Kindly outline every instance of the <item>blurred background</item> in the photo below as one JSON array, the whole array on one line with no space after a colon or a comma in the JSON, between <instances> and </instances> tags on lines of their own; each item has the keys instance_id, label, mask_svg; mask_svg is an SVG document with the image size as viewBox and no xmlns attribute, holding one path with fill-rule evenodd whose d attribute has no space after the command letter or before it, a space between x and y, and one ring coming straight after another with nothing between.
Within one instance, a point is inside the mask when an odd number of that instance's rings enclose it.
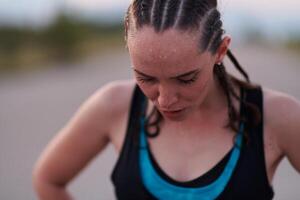
<instances>
[{"instance_id":1,"label":"blurred background","mask_svg":"<svg viewBox=\"0 0 300 200\"><path fill-rule=\"evenodd\" d=\"M123 39L123 17L131 0L25 0L0 0L0 159L0 199L7 200L26 199L37 199L31 185L31 172L34 163L43 149L54 135L64 126L82 103L96 90L104 84L113 80L131 78L130 61ZM250 1L230 0L219 0L219 8L222 14L226 33L232 36L232 50L242 65L249 73L253 81L273 89L288 93L300 100L300 57L300 1L294 0L254 0ZM109 146L103 153L95 158L90 164L70 185L69 189L76 199L114 199L113 189L109 177L117 157L113 148ZM300 178L299 174L284 159L274 179L275 199L297 199L300 194L299 188ZM226 63L230 71L235 74L230 63Z\"/></svg>"}]
</instances>

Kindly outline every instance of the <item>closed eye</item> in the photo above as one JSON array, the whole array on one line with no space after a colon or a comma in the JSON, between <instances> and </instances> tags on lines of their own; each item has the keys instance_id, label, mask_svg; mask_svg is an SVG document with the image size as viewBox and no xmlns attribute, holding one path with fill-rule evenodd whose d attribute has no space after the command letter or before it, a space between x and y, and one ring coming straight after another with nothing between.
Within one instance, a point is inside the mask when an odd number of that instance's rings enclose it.
<instances>
[{"instance_id":1,"label":"closed eye","mask_svg":"<svg viewBox=\"0 0 300 200\"><path fill-rule=\"evenodd\" d=\"M179 83L184 84L190 84L196 81L197 79L197 77L192 77L194 78L186 80L184 79L178 79Z\"/></svg>"},{"instance_id":2,"label":"closed eye","mask_svg":"<svg viewBox=\"0 0 300 200\"><path fill-rule=\"evenodd\" d=\"M190 84L196 81L198 77L199 73L199 71L197 72L193 73L195 74L188 75L190 78L186 77L188 78L182 78L184 77L180 78L178 78L176 79L180 82L178 83L185 84ZM190 76L192 75L192 77Z\"/></svg>"},{"instance_id":3,"label":"closed eye","mask_svg":"<svg viewBox=\"0 0 300 200\"><path fill-rule=\"evenodd\" d=\"M152 78L141 77L137 77L137 80L142 83L155 83L156 79Z\"/></svg>"},{"instance_id":4,"label":"closed eye","mask_svg":"<svg viewBox=\"0 0 300 200\"><path fill-rule=\"evenodd\" d=\"M198 69L191 71L175 77L171 77L170 79L172 79L176 81L180 84L186 85L191 84L197 80L200 70ZM136 73L136 78L138 82L142 83L153 84L158 82L158 81L155 77L149 76L143 73L138 71L139 70L134 69L134 70Z\"/></svg>"}]
</instances>

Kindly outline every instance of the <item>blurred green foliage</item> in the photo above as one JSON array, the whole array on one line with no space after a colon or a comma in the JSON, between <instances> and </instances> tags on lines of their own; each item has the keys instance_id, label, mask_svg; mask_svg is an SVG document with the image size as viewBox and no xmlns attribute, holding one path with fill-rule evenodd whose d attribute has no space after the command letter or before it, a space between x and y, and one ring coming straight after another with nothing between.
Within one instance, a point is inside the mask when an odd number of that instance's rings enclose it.
<instances>
[{"instance_id":1,"label":"blurred green foliage","mask_svg":"<svg viewBox=\"0 0 300 200\"><path fill-rule=\"evenodd\" d=\"M29 68L49 65L46 63L64 62L68 62L88 56L94 53L99 53L107 48L117 47L124 45L123 38L123 28L121 24L114 24L106 25L82 21L63 15L59 15L54 22L46 27L35 29L27 27L0 27L0 71L13 71L26 70Z\"/></svg>"}]
</instances>

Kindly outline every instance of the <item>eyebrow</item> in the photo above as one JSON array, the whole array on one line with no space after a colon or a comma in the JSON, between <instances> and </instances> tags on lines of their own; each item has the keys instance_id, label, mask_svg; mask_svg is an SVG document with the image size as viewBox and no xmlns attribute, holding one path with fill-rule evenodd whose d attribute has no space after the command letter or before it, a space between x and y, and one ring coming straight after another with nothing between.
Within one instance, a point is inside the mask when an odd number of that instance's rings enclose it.
<instances>
[{"instance_id":1,"label":"eyebrow","mask_svg":"<svg viewBox=\"0 0 300 200\"><path fill-rule=\"evenodd\" d=\"M199 73L200 69L198 68L193 70L192 70L176 76L170 78L173 79L179 78L183 78L185 77L195 73ZM152 76L151 76L139 71L138 70L133 68L134 71L139 74L143 76L151 78L156 78Z\"/></svg>"}]
</instances>

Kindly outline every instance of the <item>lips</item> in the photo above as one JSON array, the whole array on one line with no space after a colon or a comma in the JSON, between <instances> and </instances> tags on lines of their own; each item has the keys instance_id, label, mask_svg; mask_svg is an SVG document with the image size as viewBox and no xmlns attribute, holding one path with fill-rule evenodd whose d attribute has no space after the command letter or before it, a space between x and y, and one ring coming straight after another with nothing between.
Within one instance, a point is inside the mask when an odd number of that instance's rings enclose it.
<instances>
[{"instance_id":1,"label":"lips","mask_svg":"<svg viewBox=\"0 0 300 200\"><path fill-rule=\"evenodd\" d=\"M167 115L174 115L179 113L185 109L178 109L176 110L162 110L163 113Z\"/></svg>"},{"instance_id":2,"label":"lips","mask_svg":"<svg viewBox=\"0 0 300 200\"><path fill-rule=\"evenodd\" d=\"M177 120L182 118L184 111L184 109L179 109L181 110L163 110L161 111L163 116L169 119L173 120Z\"/></svg>"},{"instance_id":3,"label":"lips","mask_svg":"<svg viewBox=\"0 0 300 200\"><path fill-rule=\"evenodd\" d=\"M169 113L174 113L179 112L183 109L179 109L177 110L162 110L162 112Z\"/></svg>"}]
</instances>

